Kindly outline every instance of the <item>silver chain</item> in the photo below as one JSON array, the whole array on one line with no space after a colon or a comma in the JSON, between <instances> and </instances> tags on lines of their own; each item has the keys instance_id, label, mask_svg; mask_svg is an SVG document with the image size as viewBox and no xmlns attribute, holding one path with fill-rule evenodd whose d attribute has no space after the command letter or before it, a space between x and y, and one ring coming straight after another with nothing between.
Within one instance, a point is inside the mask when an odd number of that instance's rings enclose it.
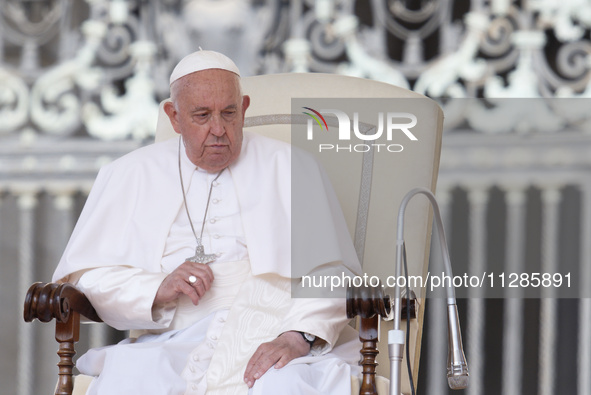
<instances>
[{"instance_id":1,"label":"silver chain","mask_svg":"<svg viewBox=\"0 0 591 395\"><path fill-rule=\"evenodd\" d=\"M203 233L211 196L213 184L220 176L225 169L225 168L221 170L211 183L209 189L207 202L204 215L203 220L200 236L198 238L191 218L188 208L183 180L182 172L181 167L181 145L182 135L179 139L178 158L178 162L179 174L184 204L185 210L193 233L196 239L197 245L200 246L202 245L201 239L202 240Z\"/></svg>"}]
</instances>

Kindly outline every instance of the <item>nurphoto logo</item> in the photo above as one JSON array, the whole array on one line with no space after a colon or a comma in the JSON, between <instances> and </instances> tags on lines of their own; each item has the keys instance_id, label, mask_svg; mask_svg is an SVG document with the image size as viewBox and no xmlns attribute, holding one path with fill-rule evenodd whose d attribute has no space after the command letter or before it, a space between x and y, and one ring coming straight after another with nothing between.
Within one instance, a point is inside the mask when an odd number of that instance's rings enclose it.
<instances>
[{"instance_id":1,"label":"nurphoto logo","mask_svg":"<svg viewBox=\"0 0 591 395\"><path fill-rule=\"evenodd\" d=\"M402 152L404 148L402 144L392 143L395 136L401 135L412 141L418 141L418 138L410 130L417 125L417 118L414 114L406 112L378 112L376 125L360 122L358 112L353 112L353 123L346 112L335 109L324 109L316 110L310 107L301 107L308 111L302 112L310 117L307 123L307 140L314 140L314 124L318 125L322 133L330 132L328 123L325 117L330 115L329 122L336 117L336 124L338 128L338 142L350 141L353 137L364 142L357 144L332 144L322 143L318 145L319 152L327 151L368 152L373 148L379 152L382 150L390 152ZM384 134L388 143L377 143L376 140L383 138ZM370 141L374 143L364 143Z\"/></svg>"}]
</instances>

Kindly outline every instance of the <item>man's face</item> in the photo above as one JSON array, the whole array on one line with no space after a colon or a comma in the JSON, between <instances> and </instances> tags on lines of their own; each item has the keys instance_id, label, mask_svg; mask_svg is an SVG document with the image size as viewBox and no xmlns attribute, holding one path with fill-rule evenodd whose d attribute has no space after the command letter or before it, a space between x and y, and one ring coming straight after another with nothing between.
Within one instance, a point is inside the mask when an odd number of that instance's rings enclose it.
<instances>
[{"instance_id":1,"label":"man's face","mask_svg":"<svg viewBox=\"0 0 591 395\"><path fill-rule=\"evenodd\" d=\"M211 69L193 73L183 77L173 83L173 91L172 98L175 103L165 103L164 109L169 117L176 132L181 134L184 142L188 158L197 166L209 172L217 172L234 162L240 154L243 136L244 115L249 103L249 97L240 95L239 81L237 76L229 71L217 69Z\"/></svg>"}]
</instances>

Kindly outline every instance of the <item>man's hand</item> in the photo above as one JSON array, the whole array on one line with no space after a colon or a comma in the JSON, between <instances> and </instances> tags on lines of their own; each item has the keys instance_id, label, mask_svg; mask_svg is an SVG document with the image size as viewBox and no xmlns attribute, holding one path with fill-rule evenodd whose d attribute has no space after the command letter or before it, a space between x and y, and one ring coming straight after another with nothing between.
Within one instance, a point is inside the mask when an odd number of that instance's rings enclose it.
<instances>
[{"instance_id":1,"label":"man's hand","mask_svg":"<svg viewBox=\"0 0 591 395\"><path fill-rule=\"evenodd\" d=\"M250 389L254 384L255 380L259 379L271 366L275 365L276 369L282 368L288 363L295 358L307 355L310 349L310 345L305 341L300 333L295 331L289 331L282 334L272 341L260 345L253 355L248 363L245 371L244 380Z\"/></svg>"},{"instance_id":2,"label":"man's hand","mask_svg":"<svg viewBox=\"0 0 591 395\"><path fill-rule=\"evenodd\" d=\"M194 305L197 305L199 301L203 296L207 290L209 290L214 279L213 273L211 269L208 265L200 263L186 261L178 267L165 278L159 288L155 297L153 304L158 305L176 300L182 293L190 297ZM188 282L190 276L195 276L198 280L192 284Z\"/></svg>"}]
</instances>

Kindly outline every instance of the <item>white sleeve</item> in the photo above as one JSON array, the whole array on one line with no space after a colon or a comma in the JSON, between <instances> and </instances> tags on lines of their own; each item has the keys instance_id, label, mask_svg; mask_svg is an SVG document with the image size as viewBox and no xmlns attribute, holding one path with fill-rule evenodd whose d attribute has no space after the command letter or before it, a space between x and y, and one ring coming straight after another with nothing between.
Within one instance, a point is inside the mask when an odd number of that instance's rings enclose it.
<instances>
[{"instance_id":1,"label":"white sleeve","mask_svg":"<svg viewBox=\"0 0 591 395\"><path fill-rule=\"evenodd\" d=\"M310 333L318 337L323 340L315 344L311 351L312 355L321 355L331 351L336 343L340 333L347 324L349 320L346 315L346 300L339 298L293 298L291 304L289 311L282 325L281 333L291 330Z\"/></svg>"},{"instance_id":2,"label":"white sleeve","mask_svg":"<svg viewBox=\"0 0 591 395\"><path fill-rule=\"evenodd\" d=\"M166 329L170 324L176 310L176 301L157 307L153 307L153 302L159 287L167 274L148 272L142 269L123 266L111 266L88 270L81 275L76 285L86 295L101 318L105 323L119 330L144 329Z\"/></svg>"}]
</instances>

